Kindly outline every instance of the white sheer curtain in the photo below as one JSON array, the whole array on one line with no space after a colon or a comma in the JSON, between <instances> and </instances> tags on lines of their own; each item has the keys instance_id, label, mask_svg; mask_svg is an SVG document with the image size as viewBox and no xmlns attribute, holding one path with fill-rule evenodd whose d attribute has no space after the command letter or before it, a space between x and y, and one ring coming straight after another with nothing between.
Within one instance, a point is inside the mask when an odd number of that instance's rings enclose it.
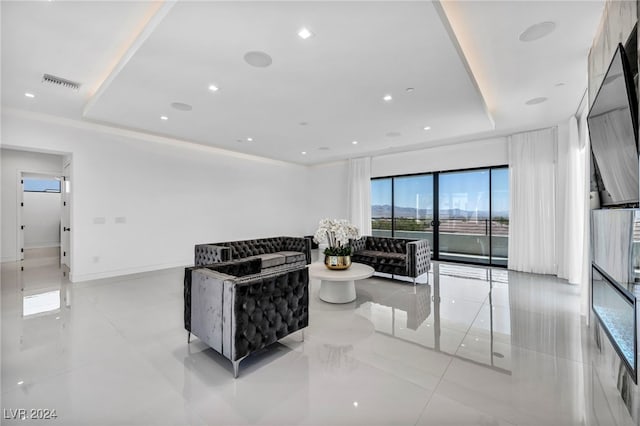
<instances>
[{"instance_id":1,"label":"white sheer curtain","mask_svg":"<svg viewBox=\"0 0 640 426\"><path fill-rule=\"evenodd\" d=\"M510 192L510 216L508 260L508 269L545 274L556 274L557 269L555 252L556 246L555 166L554 162L556 147L557 132L554 128L512 135L509 140Z\"/></svg>"},{"instance_id":2,"label":"white sheer curtain","mask_svg":"<svg viewBox=\"0 0 640 426\"><path fill-rule=\"evenodd\" d=\"M568 123L561 126L564 132L559 132L558 139L557 184L557 249L558 277L566 279L573 284L581 284L583 279L584 266L584 246L589 243L585 238L584 226L586 220L588 223L588 199L587 182L585 178L586 158L586 152L584 144L580 140L577 121L575 117L571 117Z\"/></svg>"},{"instance_id":3,"label":"white sheer curtain","mask_svg":"<svg viewBox=\"0 0 640 426\"><path fill-rule=\"evenodd\" d=\"M371 226L371 157L363 157L365 158L350 159L348 173L348 214L350 222L357 227L361 235L371 235L372 231Z\"/></svg>"},{"instance_id":4,"label":"white sheer curtain","mask_svg":"<svg viewBox=\"0 0 640 426\"><path fill-rule=\"evenodd\" d=\"M583 108L579 115L579 141L580 147L584 152L584 157L585 164L583 178L585 185L584 205L585 219L583 226L583 231L584 239L582 259L582 273L580 285L581 287L581 315L585 316L588 324L589 320L590 304L589 296L590 292L590 270L591 272L590 233L591 210L590 201L590 177L591 153L589 134L587 123L588 105L586 102Z\"/></svg>"}]
</instances>

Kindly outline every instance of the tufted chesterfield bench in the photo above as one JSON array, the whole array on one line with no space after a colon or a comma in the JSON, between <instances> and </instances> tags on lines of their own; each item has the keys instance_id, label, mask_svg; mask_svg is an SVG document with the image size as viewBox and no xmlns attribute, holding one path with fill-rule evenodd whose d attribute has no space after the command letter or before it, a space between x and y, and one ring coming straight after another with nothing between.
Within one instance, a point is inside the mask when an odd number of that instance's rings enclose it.
<instances>
[{"instance_id":1,"label":"tufted chesterfield bench","mask_svg":"<svg viewBox=\"0 0 640 426\"><path fill-rule=\"evenodd\" d=\"M190 267L185 269L184 288L184 320L185 328L188 332L188 343L192 334L232 362L236 378L241 360L258 350L262 349L294 332L302 330L308 326L309 317L308 270L305 266L276 271L261 271L261 259L252 259L247 261L224 262L204 267Z\"/></svg>"},{"instance_id":2,"label":"tufted chesterfield bench","mask_svg":"<svg viewBox=\"0 0 640 426\"><path fill-rule=\"evenodd\" d=\"M277 237L217 243L199 244L195 246L194 266L207 265L235 260L260 259L262 270L265 271L270 269L277 270L289 269L293 267L303 266L311 263L311 242L308 238L286 237Z\"/></svg>"},{"instance_id":3,"label":"tufted chesterfield bench","mask_svg":"<svg viewBox=\"0 0 640 426\"><path fill-rule=\"evenodd\" d=\"M353 252L352 261L369 265L377 272L411 277L415 286L417 277L428 272L430 268L431 251L428 240L416 240L396 238L365 236L359 239L350 241Z\"/></svg>"}]
</instances>

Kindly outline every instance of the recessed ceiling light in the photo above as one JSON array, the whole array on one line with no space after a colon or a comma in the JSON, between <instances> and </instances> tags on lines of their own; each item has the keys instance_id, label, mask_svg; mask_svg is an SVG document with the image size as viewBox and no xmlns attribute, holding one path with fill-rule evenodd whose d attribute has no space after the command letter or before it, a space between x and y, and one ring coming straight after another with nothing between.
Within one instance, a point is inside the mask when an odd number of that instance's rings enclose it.
<instances>
[{"instance_id":1,"label":"recessed ceiling light","mask_svg":"<svg viewBox=\"0 0 640 426\"><path fill-rule=\"evenodd\" d=\"M299 37L300 37L305 40L313 36L314 34L308 29L304 27L300 29L298 33Z\"/></svg>"},{"instance_id":2,"label":"recessed ceiling light","mask_svg":"<svg viewBox=\"0 0 640 426\"><path fill-rule=\"evenodd\" d=\"M352 141L353 146L354 145L357 145L359 143L357 142L359 141L356 140Z\"/></svg>"},{"instance_id":3,"label":"recessed ceiling light","mask_svg":"<svg viewBox=\"0 0 640 426\"><path fill-rule=\"evenodd\" d=\"M208 86L208 90L213 91L211 92L216 92L220 89L215 85L212 84Z\"/></svg>"},{"instance_id":4,"label":"recessed ceiling light","mask_svg":"<svg viewBox=\"0 0 640 426\"><path fill-rule=\"evenodd\" d=\"M535 24L529 27L520 34L519 40L523 42L529 42L537 40L542 38L550 34L556 27L556 23L548 21Z\"/></svg>"},{"instance_id":5,"label":"recessed ceiling light","mask_svg":"<svg viewBox=\"0 0 640 426\"><path fill-rule=\"evenodd\" d=\"M253 140L253 138L251 137L247 137L247 141L252 142Z\"/></svg>"},{"instance_id":6,"label":"recessed ceiling light","mask_svg":"<svg viewBox=\"0 0 640 426\"><path fill-rule=\"evenodd\" d=\"M170 104L172 108L182 111L190 111L193 109L191 105L185 103L179 102L174 102Z\"/></svg>"},{"instance_id":7,"label":"recessed ceiling light","mask_svg":"<svg viewBox=\"0 0 640 426\"><path fill-rule=\"evenodd\" d=\"M537 98L533 98L525 102L526 105L535 105L540 104L547 101L547 98L545 97L535 97Z\"/></svg>"},{"instance_id":8,"label":"recessed ceiling light","mask_svg":"<svg viewBox=\"0 0 640 426\"><path fill-rule=\"evenodd\" d=\"M32 93L27 92L23 95L26 97L31 98L35 98L35 95Z\"/></svg>"},{"instance_id":9,"label":"recessed ceiling light","mask_svg":"<svg viewBox=\"0 0 640 426\"><path fill-rule=\"evenodd\" d=\"M354 407L358 407L358 402L356 401L354 401L353 404Z\"/></svg>"},{"instance_id":10,"label":"recessed ceiling light","mask_svg":"<svg viewBox=\"0 0 640 426\"><path fill-rule=\"evenodd\" d=\"M392 100L393 99L391 95L389 94L388 94L383 97L384 102L385 101L388 102Z\"/></svg>"},{"instance_id":11,"label":"recessed ceiling light","mask_svg":"<svg viewBox=\"0 0 640 426\"><path fill-rule=\"evenodd\" d=\"M24 381L21 380L17 382L17 385L21 385L24 384Z\"/></svg>"},{"instance_id":12,"label":"recessed ceiling light","mask_svg":"<svg viewBox=\"0 0 640 426\"><path fill-rule=\"evenodd\" d=\"M164 116L160 116L160 119L165 121L168 120L168 117L163 115Z\"/></svg>"},{"instance_id":13,"label":"recessed ceiling light","mask_svg":"<svg viewBox=\"0 0 640 426\"><path fill-rule=\"evenodd\" d=\"M301 153L302 155L306 155L308 153L306 151L302 151Z\"/></svg>"},{"instance_id":14,"label":"recessed ceiling light","mask_svg":"<svg viewBox=\"0 0 640 426\"><path fill-rule=\"evenodd\" d=\"M426 131L430 130L432 128L429 126L425 126L423 129Z\"/></svg>"},{"instance_id":15,"label":"recessed ceiling light","mask_svg":"<svg viewBox=\"0 0 640 426\"><path fill-rule=\"evenodd\" d=\"M272 63L272 59L267 53L259 51L249 51L244 56L244 60L250 65L256 67L260 67L262 68L270 66Z\"/></svg>"}]
</instances>

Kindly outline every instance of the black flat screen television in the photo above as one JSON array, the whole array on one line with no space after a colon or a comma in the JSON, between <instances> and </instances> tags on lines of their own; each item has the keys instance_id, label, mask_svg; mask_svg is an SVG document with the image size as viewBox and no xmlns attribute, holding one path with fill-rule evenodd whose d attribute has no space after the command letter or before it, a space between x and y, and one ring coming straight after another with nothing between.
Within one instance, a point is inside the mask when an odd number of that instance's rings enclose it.
<instances>
[{"instance_id":1,"label":"black flat screen television","mask_svg":"<svg viewBox=\"0 0 640 426\"><path fill-rule=\"evenodd\" d=\"M595 164L602 205L637 205L639 198L639 180L637 110L637 101L634 82L623 45L619 44L587 117L593 158Z\"/></svg>"}]
</instances>

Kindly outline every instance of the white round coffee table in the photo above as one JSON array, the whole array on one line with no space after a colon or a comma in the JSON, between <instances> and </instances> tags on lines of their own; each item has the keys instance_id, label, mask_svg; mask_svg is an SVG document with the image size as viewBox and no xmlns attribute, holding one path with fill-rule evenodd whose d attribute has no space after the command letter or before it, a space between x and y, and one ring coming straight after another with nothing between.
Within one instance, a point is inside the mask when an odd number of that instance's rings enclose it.
<instances>
[{"instance_id":1,"label":"white round coffee table","mask_svg":"<svg viewBox=\"0 0 640 426\"><path fill-rule=\"evenodd\" d=\"M356 299L355 280L365 279L371 277L375 271L372 267L363 264L353 263L347 270L330 270L322 263L317 262L309 265L309 277L321 280L321 286L319 292L319 296L321 300L331 303L347 303Z\"/></svg>"}]
</instances>

